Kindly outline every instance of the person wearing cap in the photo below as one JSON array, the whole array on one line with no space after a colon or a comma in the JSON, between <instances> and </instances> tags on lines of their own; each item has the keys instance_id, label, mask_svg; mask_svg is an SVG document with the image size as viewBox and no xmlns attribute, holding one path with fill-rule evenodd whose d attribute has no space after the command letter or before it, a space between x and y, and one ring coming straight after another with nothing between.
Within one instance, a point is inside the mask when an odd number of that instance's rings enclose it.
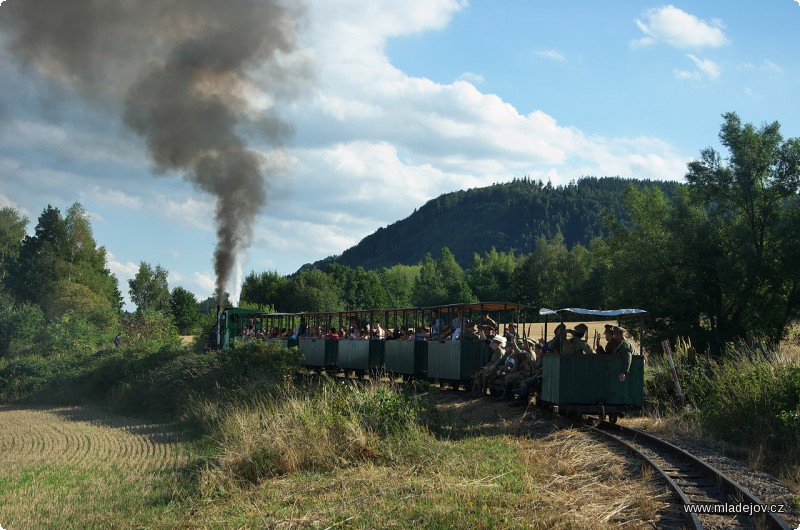
<instances>
[{"instance_id":1,"label":"person wearing cap","mask_svg":"<svg viewBox=\"0 0 800 530\"><path fill-rule=\"evenodd\" d=\"M503 393L496 399L504 401L510 401L514 399L513 390L513 386L518 383L521 383L532 375L534 367L533 363L526 350L518 348L515 343L512 343L512 349L515 362L508 370L505 375L504 388Z\"/></svg>"},{"instance_id":2,"label":"person wearing cap","mask_svg":"<svg viewBox=\"0 0 800 530\"><path fill-rule=\"evenodd\" d=\"M495 336L490 343L490 348L492 351L492 355L488 364L477 370L474 377L473 389L473 393L480 395L484 395L490 383L494 378L497 371L505 363L506 359L505 351L506 345L506 338L502 336Z\"/></svg>"},{"instance_id":3,"label":"person wearing cap","mask_svg":"<svg viewBox=\"0 0 800 530\"><path fill-rule=\"evenodd\" d=\"M531 357L532 370L530 376L524 379L517 391L517 396L509 406L514 407L526 406L529 402L531 391L541 391L541 386L543 363L543 358L542 343L534 342Z\"/></svg>"},{"instance_id":4,"label":"person wearing cap","mask_svg":"<svg viewBox=\"0 0 800 530\"><path fill-rule=\"evenodd\" d=\"M548 353L552 353L569 354L574 353L574 348L567 338L566 333L572 330L567 330L566 326L563 322L558 324L554 330L554 334L553 339L546 343L545 350Z\"/></svg>"},{"instance_id":5,"label":"person wearing cap","mask_svg":"<svg viewBox=\"0 0 800 530\"><path fill-rule=\"evenodd\" d=\"M624 382L629 373L633 355L635 354L635 350L633 346L624 336L626 332L625 328L618 326L614 326L612 329L614 336L615 343L618 343L615 349L614 353L616 353L620 361L620 368L619 381Z\"/></svg>"},{"instance_id":6,"label":"person wearing cap","mask_svg":"<svg viewBox=\"0 0 800 530\"><path fill-rule=\"evenodd\" d=\"M612 354L615 346L613 330L614 326L610 324L606 324L604 331L604 337L606 341L606 345L604 348L600 343L599 336L596 340L595 349L598 354Z\"/></svg>"},{"instance_id":7,"label":"person wearing cap","mask_svg":"<svg viewBox=\"0 0 800 530\"><path fill-rule=\"evenodd\" d=\"M482 314L480 328L481 329L488 333L489 329L496 332L498 328L497 322L491 319L488 311L483 311Z\"/></svg>"},{"instance_id":8,"label":"person wearing cap","mask_svg":"<svg viewBox=\"0 0 800 530\"><path fill-rule=\"evenodd\" d=\"M573 353L586 354L590 355L595 353L583 338L589 330L585 323L581 323L576 325L572 331L572 337L567 341L571 346L573 350Z\"/></svg>"}]
</instances>

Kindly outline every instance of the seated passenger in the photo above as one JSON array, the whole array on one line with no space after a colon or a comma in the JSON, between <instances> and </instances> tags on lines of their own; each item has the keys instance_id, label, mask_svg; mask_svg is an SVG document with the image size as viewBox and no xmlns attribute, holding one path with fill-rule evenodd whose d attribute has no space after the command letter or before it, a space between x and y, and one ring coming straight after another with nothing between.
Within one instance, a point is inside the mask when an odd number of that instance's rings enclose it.
<instances>
[{"instance_id":1,"label":"seated passenger","mask_svg":"<svg viewBox=\"0 0 800 530\"><path fill-rule=\"evenodd\" d=\"M466 330L468 323L468 319L464 315L464 309L460 307L456 309L456 317L452 320L450 328L451 336L452 340L457 340L463 331Z\"/></svg>"},{"instance_id":2,"label":"seated passenger","mask_svg":"<svg viewBox=\"0 0 800 530\"><path fill-rule=\"evenodd\" d=\"M582 323L576 325L572 331L572 337L567 341L571 346L573 353L588 354L594 354L593 350L583 338L588 331L588 326Z\"/></svg>"},{"instance_id":3,"label":"seated passenger","mask_svg":"<svg viewBox=\"0 0 800 530\"><path fill-rule=\"evenodd\" d=\"M478 331L476 323L469 323L466 330L462 333L460 338L473 341L483 341L486 337L483 330Z\"/></svg>"},{"instance_id":4,"label":"seated passenger","mask_svg":"<svg viewBox=\"0 0 800 530\"><path fill-rule=\"evenodd\" d=\"M604 337L606 341L606 345L604 348L600 343L599 337L597 338L595 347L598 354L611 354L616 347L616 343L614 342L613 325L606 323L604 331Z\"/></svg>"},{"instance_id":5,"label":"seated passenger","mask_svg":"<svg viewBox=\"0 0 800 530\"><path fill-rule=\"evenodd\" d=\"M513 386L518 383L520 384L525 380L531 377L533 370L533 364L527 352L521 349L515 348L514 354L515 363L506 374L505 379L504 391L497 400L510 401L514 399L513 390Z\"/></svg>"},{"instance_id":6,"label":"seated passenger","mask_svg":"<svg viewBox=\"0 0 800 530\"><path fill-rule=\"evenodd\" d=\"M486 333L490 330L497 331L498 327L496 321L490 318L488 311L483 311L481 318L481 323L479 327Z\"/></svg>"},{"instance_id":7,"label":"seated passenger","mask_svg":"<svg viewBox=\"0 0 800 530\"><path fill-rule=\"evenodd\" d=\"M332 340L337 340L341 339L335 327L331 327L328 333L326 338L328 338Z\"/></svg>"},{"instance_id":8,"label":"seated passenger","mask_svg":"<svg viewBox=\"0 0 800 530\"><path fill-rule=\"evenodd\" d=\"M384 329L381 325L380 321L376 320L374 323L374 327L372 333L374 338L381 340L386 340L386 333Z\"/></svg>"},{"instance_id":9,"label":"seated passenger","mask_svg":"<svg viewBox=\"0 0 800 530\"><path fill-rule=\"evenodd\" d=\"M571 351L565 351L566 333L566 326L563 322L555 327L553 338L545 344L544 349L545 353L571 353Z\"/></svg>"},{"instance_id":10,"label":"seated passenger","mask_svg":"<svg viewBox=\"0 0 800 530\"><path fill-rule=\"evenodd\" d=\"M526 406L529 401L531 392L541 392L542 372L543 359L542 344L538 342L534 344L534 349L531 356L532 370L530 377L524 379L517 391L517 396L514 401L509 406L515 407Z\"/></svg>"},{"instance_id":11,"label":"seated passenger","mask_svg":"<svg viewBox=\"0 0 800 530\"><path fill-rule=\"evenodd\" d=\"M490 383L497 375L497 371L505 364L507 357L505 350L507 341L503 336L495 336L489 345L492 351L492 355L488 364L477 370L474 376L473 393L479 395L484 395Z\"/></svg>"},{"instance_id":12,"label":"seated passenger","mask_svg":"<svg viewBox=\"0 0 800 530\"><path fill-rule=\"evenodd\" d=\"M411 341L423 341L427 340L427 334L424 326L417 326L414 333L409 335L406 340Z\"/></svg>"},{"instance_id":13,"label":"seated passenger","mask_svg":"<svg viewBox=\"0 0 800 530\"><path fill-rule=\"evenodd\" d=\"M448 331L439 315L439 311L436 309L431 309L431 316L428 327L430 328L430 340L439 340L446 335Z\"/></svg>"}]
</instances>

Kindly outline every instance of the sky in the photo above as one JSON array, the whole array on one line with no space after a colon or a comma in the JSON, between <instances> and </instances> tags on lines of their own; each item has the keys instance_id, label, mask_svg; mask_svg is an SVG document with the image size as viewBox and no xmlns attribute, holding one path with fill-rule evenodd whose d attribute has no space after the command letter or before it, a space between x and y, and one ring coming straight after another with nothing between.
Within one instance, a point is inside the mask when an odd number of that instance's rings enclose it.
<instances>
[{"instance_id":1,"label":"sky","mask_svg":"<svg viewBox=\"0 0 800 530\"><path fill-rule=\"evenodd\" d=\"M252 236L240 249L228 290L236 295L242 274L270 270L289 275L303 265L342 252L379 228L405 218L431 198L456 190L485 186L526 176L561 186L586 175L683 181L687 163L708 146L726 153L717 140L723 113L732 111L756 126L778 120L785 138L800 136L800 36L800 0L659 3L641 1L437 0L311 0L297 17L296 46L279 57L280 69L249 76L238 94L249 108L279 114L287 132L277 141L264 138L258 127L242 125L236 131L259 156L267 201L255 214ZM0 206L13 206L29 218L29 233L48 204L64 210L79 201L90 215L95 240L107 250L109 269L117 276L129 310L128 283L142 261L168 269L170 289L181 285L203 300L214 293L215 198L190 180L185 171L155 162L145 137L130 126L104 90L65 90L70 72L55 75L21 60L9 36L14 32L1 12L16 0L6 0L0 10ZM128 78L107 76L103 83L123 86Z\"/></svg>"}]
</instances>

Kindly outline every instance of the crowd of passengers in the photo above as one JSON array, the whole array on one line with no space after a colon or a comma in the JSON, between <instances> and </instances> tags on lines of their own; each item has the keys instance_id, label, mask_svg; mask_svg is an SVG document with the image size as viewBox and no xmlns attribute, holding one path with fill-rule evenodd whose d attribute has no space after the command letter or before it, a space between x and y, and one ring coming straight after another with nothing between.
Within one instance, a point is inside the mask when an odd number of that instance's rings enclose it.
<instances>
[{"instance_id":1,"label":"crowd of passengers","mask_svg":"<svg viewBox=\"0 0 800 530\"><path fill-rule=\"evenodd\" d=\"M486 342L492 351L490 361L474 373L472 393L477 396L486 396L490 388L504 388L497 400L513 401L510 406L527 406L531 392L541 392L542 366L542 353L616 355L620 361L619 381L625 381L629 373L632 357L636 353L633 345L625 337L626 331L623 327L606 324L604 332L605 346L597 336L592 347L585 339L589 328L585 323L579 323L569 330L564 323L557 325L551 340L524 338L519 336L515 324L511 323L505 326L505 332L500 335L498 326L487 311L482 312L479 322L472 322L464 316L463 309L457 308L455 317L448 325L436 309L431 310L428 325L415 327L401 326L388 332L379 320L374 320L372 324L356 316L351 317L350 326L326 327L318 324L309 326L304 317L292 332L286 329L273 328L267 335L261 332L252 320L243 327L243 335L264 338L308 338L342 340L372 339L389 340L424 341L468 340Z\"/></svg>"}]
</instances>

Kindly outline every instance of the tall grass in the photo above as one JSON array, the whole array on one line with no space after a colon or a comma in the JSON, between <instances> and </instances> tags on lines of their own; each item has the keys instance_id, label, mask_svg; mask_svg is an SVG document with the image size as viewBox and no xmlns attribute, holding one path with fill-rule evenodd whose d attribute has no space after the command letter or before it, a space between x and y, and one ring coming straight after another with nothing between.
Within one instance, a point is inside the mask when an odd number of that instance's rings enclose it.
<instances>
[{"instance_id":1,"label":"tall grass","mask_svg":"<svg viewBox=\"0 0 800 530\"><path fill-rule=\"evenodd\" d=\"M381 384L344 384L324 377L308 388L282 387L273 394L256 397L247 403L197 400L190 407L190 412L218 444L221 455L217 468L208 471L202 479L206 490L244 483L257 483L264 479L302 471L323 472L369 462L387 462L406 457L424 445L423 439L428 435L422 426L424 419L424 404L419 399L393 385Z\"/></svg>"},{"instance_id":2,"label":"tall grass","mask_svg":"<svg viewBox=\"0 0 800 530\"><path fill-rule=\"evenodd\" d=\"M797 481L800 477L800 362L779 349L752 346L742 343L729 345L725 355L719 359L700 356L690 362L689 355L691 344L680 342L676 346L675 359L682 386L690 407L682 417L718 439L747 449L753 454L758 454L766 468ZM660 411L675 410L675 397L669 369L665 359L657 359L652 365L646 385L646 393L651 407Z\"/></svg>"}]
</instances>

